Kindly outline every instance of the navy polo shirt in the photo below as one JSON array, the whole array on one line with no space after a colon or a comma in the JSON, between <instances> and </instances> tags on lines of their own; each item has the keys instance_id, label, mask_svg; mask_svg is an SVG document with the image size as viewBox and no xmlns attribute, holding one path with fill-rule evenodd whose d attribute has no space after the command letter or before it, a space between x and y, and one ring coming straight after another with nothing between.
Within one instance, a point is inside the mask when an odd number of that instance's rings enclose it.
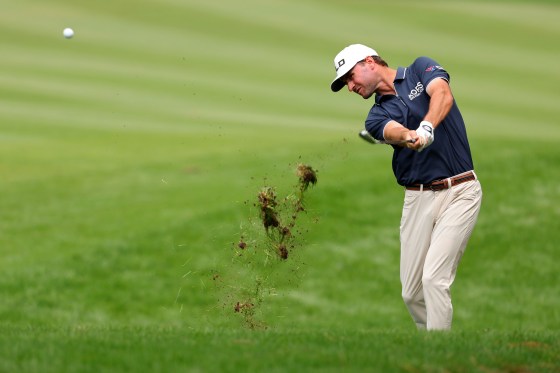
<instances>
[{"instance_id":1,"label":"navy polo shirt","mask_svg":"<svg viewBox=\"0 0 560 373\"><path fill-rule=\"evenodd\" d=\"M450 112L435 130L433 143L421 152L398 146L393 146L394 150L392 162L393 171L398 183L404 186L414 184L425 184L435 180L447 178L473 169L473 164L465 126L462 116L454 100ZM449 74L435 61L427 57L418 57L408 68L398 67L394 85L397 95L376 95L374 104L369 113L364 126L372 136L379 140L383 140L383 130L386 124L393 120L412 130L416 130L428 111L430 98L426 91L426 87L434 78L442 78L449 82Z\"/></svg>"}]
</instances>

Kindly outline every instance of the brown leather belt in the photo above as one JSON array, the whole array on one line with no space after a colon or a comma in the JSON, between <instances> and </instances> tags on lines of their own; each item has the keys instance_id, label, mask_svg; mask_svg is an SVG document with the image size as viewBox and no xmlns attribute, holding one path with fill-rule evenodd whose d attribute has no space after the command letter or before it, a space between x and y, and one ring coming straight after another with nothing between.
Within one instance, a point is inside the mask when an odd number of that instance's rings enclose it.
<instances>
[{"instance_id":1,"label":"brown leather belt","mask_svg":"<svg viewBox=\"0 0 560 373\"><path fill-rule=\"evenodd\" d=\"M469 171L446 179L437 180L427 184L414 184L405 186L406 190L423 191L438 191L450 188L450 187L469 181L476 180L476 176L473 171Z\"/></svg>"}]
</instances>

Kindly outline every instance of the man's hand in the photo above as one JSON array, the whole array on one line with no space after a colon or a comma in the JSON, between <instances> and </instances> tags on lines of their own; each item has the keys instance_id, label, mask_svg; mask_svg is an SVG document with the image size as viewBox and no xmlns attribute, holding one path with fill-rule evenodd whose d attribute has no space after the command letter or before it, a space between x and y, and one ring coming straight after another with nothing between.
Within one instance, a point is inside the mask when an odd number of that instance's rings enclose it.
<instances>
[{"instance_id":1,"label":"man's hand","mask_svg":"<svg viewBox=\"0 0 560 373\"><path fill-rule=\"evenodd\" d=\"M422 121L417 130L409 130L401 124L395 121L391 121L385 125L383 134L384 138L387 142L398 143L402 143L405 147L419 152L421 151L432 143L434 139L434 127L430 121Z\"/></svg>"},{"instance_id":2,"label":"man's hand","mask_svg":"<svg viewBox=\"0 0 560 373\"><path fill-rule=\"evenodd\" d=\"M420 152L433 143L434 139L434 129L432 123L426 121L422 121L416 131L416 135L418 136L418 141L420 141L419 145L420 145L417 149L418 152Z\"/></svg>"}]
</instances>

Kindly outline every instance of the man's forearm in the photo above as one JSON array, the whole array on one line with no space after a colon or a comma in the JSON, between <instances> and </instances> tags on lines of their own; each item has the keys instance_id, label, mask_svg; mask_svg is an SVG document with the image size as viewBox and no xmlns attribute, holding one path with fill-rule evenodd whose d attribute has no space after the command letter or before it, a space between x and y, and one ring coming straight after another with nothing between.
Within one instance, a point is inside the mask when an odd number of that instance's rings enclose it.
<instances>
[{"instance_id":1,"label":"man's forearm","mask_svg":"<svg viewBox=\"0 0 560 373\"><path fill-rule=\"evenodd\" d=\"M435 128L443 121L451 109L454 99L450 88L446 80L438 79L431 82L428 87L427 92L431 97L428 111L423 120L430 122L433 126Z\"/></svg>"},{"instance_id":2,"label":"man's forearm","mask_svg":"<svg viewBox=\"0 0 560 373\"><path fill-rule=\"evenodd\" d=\"M413 137L410 130L399 123L395 121L391 121L385 126L383 134L385 141L397 142L406 141L413 139Z\"/></svg>"}]
</instances>

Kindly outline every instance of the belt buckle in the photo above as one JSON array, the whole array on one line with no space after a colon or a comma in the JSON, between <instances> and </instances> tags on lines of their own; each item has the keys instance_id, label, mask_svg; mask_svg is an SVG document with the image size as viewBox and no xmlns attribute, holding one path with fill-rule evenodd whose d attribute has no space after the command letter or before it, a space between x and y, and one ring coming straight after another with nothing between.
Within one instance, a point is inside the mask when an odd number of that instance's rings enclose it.
<instances>
[{"instance_id":1,"label":"belt buckle","mask_svg":"<svg viewBox=\"0 0 560 373\"><path fill-rule=\"evenodd\" d=\"M444 179L442 180L438 180L434 181L429 185L429 189L434 192L444 190L442 189L447 189L447 187L446 180Z\"/></svg>"}]
</instances>

